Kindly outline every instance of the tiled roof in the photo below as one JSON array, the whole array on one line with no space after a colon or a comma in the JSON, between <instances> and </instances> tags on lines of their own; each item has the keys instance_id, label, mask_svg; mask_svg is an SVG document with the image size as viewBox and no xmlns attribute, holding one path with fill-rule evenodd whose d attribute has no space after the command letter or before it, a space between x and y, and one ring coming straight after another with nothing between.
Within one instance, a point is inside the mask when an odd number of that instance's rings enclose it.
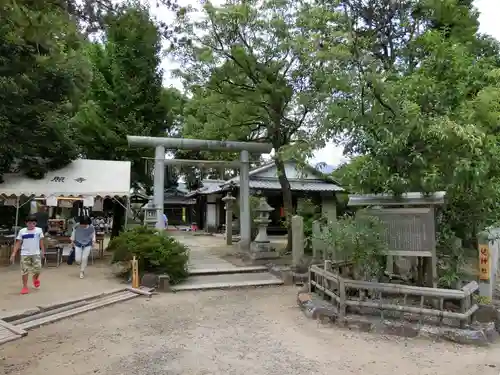
<instances>
[{"instance_id":1,"label":"tiled roof","mask_svg":"<svg viewBox=\"0 0 500 375\"><path fill-rule=\"evenodd\" d=\"M223 190L221 187L227 181L221 180L211 179L207 179L202 181L203 186L200 188L187 194L186 193L186 197L190 197L199 194L209 194L216 193Z\"/></svg>"},{"instance_id":2,"label":"tiled roof","mask_svg":"<svg viewBox=\"0 0 500 375\"><path fill-rule=\"evenodd\" d=\"M293 191L314 191L321 192L323 191L328 192L343 191L344 189L332 183L323 181L309 181L305 180L303 181L290 181L291 189ZM273 180L250 180L250 189L276 190L280 190L281 188L279 181Z\"/></svg>"},{"instance_id":3,"label":"tiled roof","mask_svg":"<svg viewBox=\"0 0 500 375\"><path fill-rule=\"evenodd\" d=\"M291 190L296 191L336 192L340 191L344 191L344 189L334 182L326 179L316 178L318 179L290 180ZM259 178L259 174L269 169L274 167L274 163L270 163L253 170L249 173L251 189L274 190L280 190L281 188L280 184L277 178ZM238 187L239 185L239 175L227 181L221 180L203 180L203 187L195 191L188 194L187 196L193 196L199 194L212 194L224 191L232 185ZM310 166L311 171L320 177L325 175Z\"/></svg>"}]
</instances>

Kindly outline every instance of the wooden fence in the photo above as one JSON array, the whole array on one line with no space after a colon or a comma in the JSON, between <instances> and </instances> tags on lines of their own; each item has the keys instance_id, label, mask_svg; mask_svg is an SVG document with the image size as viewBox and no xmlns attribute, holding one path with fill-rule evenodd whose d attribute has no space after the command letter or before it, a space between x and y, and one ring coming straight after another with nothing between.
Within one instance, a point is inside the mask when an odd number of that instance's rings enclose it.
<instances>
[{"instance_id":1,"label":"wooden fence","mask_svg":"<svg viewBox=\"0 0 500 375\"><path fill-rule=\"evenodd\" d=\"M358 309L369 309L379 311L383 320L385 314L394 316L396 314L403 318L408 314L419 317L420 323L427 318L438 319L439 323L443 323L443 319L451 319L460 321L460 326L464 327L471 322L472 316L478 309L478 305L473 303L472 298L473 294L479 287L475 280L458 290L410 286L395 284L353 280L340 276L345 274L342 269L350 266L349 262L335 262L325 261L324 266L312 265L309 269L309 291L314 292L331 301L337 308L340 320L345 317L348 309L352 311ZM444 307L445 301L457 301L460 305L459 312L446 311ZM396 297L402 297L402 301L398 299L395 303ZM418 306L414 306L416 299Z\"/></svg>"}]
</instances>

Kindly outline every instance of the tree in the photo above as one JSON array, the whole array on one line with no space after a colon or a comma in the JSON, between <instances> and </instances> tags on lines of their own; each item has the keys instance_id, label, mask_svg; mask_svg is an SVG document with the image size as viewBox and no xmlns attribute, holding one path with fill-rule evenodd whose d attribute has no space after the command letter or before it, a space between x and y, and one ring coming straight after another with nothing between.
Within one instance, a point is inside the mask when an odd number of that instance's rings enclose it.
<instances>
[{"instance_id":1,"label":"tree","mask_svg":"<svg viewBox=\"0 0 500 375\"><path fill-rule=\"evenodd\" d=\"M346 67L352 72L351 91L339 98L331 108L331 123L324 129L328 135L344 139L347 153L364 155L345 172L352 182L357 179L359 190L373 193L388 192L398 195L408 191L432 192L445 189L449 200L442 218L442 224L461 238L469 241L474 238L478 230L500 218L496 202L500 199L498 137L498 81L499 63L498 44L487 37L477 34L477 14L469 1L409 1L393 2L386 0L369 1L349 0L341 2L344 13L344 24L349 36L347 43L352 57ZM323 30L327 38L335 38L335 33L319 22L316 30ZM331 4L325 4L322 11L328 11Z\"/></svg>"},{"instance_id":2,"label":"tree","mask_svg":"<svg viewBox=\"0 0 500 375\"><path fill-rule=\"evenodd\" d=\"M90 43L87 47L87 56L93 64L93 76L85 103L73 122L79 131L78 141L82 156L93 159L114 160L132 160L132 183L134 187L142 186L151 187L150 170L151 162L143 157L154 158L153 150L130 148L127 143L126 135L163 136L173 127L177 115L172 113L167 106L171 104L173 91L166 91L162 86L162 74L160 67L161 36L158 28L152 19L147 8L135 3L130 3L120 7L106 18L104 43ZM120 227L120 220L115 220L117 225L112 231L115 235ZM120 207L120 211L115 212L118 216L124 212Z\"/></svg>"},{"instance_id":3,"label":"tree","mask_svg":"<svg viewBox=\"0 0 500 375\"><path fill-rule=\"evenodd\" d=\"M186 32L183 41L172 53L181 61L182 67L178 73L191 93L191 117L187 119L184 134L196 134L197 138L264 141L272 143L275 152L274 159L278 172L288 224L289 248L291 245L291 217L294 212L290 184L285 173L285 159L293 157L302 162L322 141L315 138L315 129L324 117L324 112L337 86L342 84L342 73L337 71L335 77L324 73L334 71L334 64L310 59L311 51L316 50L315 40L303 34L303 28L314 13L314 9L289 1L232 1L218 8L209 3L204 6L204 18L200 20L190 18L189 12L180 15L178 28ZM330 56L338 53L333 45Z\"/></svg>"},{"instance_id":4,"label":"tree","mask_svg":"<svg viewBox=\"0 0 500 375\"><path fill-rule=\"evenodd\" d=\"M2 4L2 23L0 27L0 57L2 61L0 75L0 181L3 174L14 168L33 178L42 178L47 170L62 168L77 156L77 148L73 138L74 131L68 124L78 108L80 94L89 78L88 66L79 51L82 41L75 24L63 10L59 9L56 1L7 1Z\"/></svg>"},{"instance_id":5,"label":"tree","mask_svg":"<svg viewBox=\"0 0 500 375\"><path fill-rule=\"evenodd\" d=\"M162 73L159 68L161 44L157 26L151 19L147 9L139 5L128 5L121 8L107 19L105 44L95 43L88 45L87 53L93 65L93 77L90 89L87 95L86 102L75 121L80 131L79 141L82 153L86 158L114 160L132 160L133 184L142 183L149 187L150 183L146 167L146 161L143 157L152 157L152 150L129 148L126 138L126 134L153 136L164 135L173 125L173 116L167 108L169 93L162 88Z\"/></svg>"}]
</instances>

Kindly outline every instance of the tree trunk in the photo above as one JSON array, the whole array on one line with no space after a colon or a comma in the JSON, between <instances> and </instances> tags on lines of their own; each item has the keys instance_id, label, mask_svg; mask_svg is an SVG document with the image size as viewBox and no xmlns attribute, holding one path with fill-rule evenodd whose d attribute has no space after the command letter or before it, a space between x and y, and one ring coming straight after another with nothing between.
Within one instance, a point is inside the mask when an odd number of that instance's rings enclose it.
<instances>
[{"instance_id":1,"label":"tree trunk","mask_svg":"<svg viewBox=\"0 0 500 375\"><path fill-rule=\"evenodd\" d=\"M291 190L290 183L286 175L285 170L285 165L283 161L277 158L275 160L275 164L277 168L278 175L278 179L281 187L283 198L283 202L286 218L288 236L287 237L287 242L286 251L290 253L292 246L292 229L291 225L292 217L294 214L294 210Z\"/></svg>"},{"instance_id":2,"label":"tree trunk","mask_svg":"<svg viewBox=\"0 0 500 375\"><path fill-rule=\"evenodd\" d=\"M113 210L113 223L111 233L111 238L118 236L123 229L124 223L125 213L125 209L122 204L124 204L123 199L119 199L119 202L114 201Z\"/></svg>"}]
</instances>

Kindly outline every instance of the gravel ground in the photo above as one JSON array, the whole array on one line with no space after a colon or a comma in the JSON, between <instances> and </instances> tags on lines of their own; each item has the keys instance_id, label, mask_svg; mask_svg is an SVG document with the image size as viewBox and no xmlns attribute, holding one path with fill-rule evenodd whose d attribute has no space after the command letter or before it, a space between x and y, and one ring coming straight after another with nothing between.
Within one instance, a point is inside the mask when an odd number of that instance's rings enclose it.
<instances>
[{"instance_id":1,"label":"gravel ground","mask_svg":"<svg viewBox=\"0 0 500 375\"><path fill-rule=\"evenodd\" d=\"M195 292L156 295L151 299L140 298L91 312L31 331L27 337L0 347L0 367L5 375L71 375L101 374L112 375L130 374L139 375L199 375L203 374L246 375L307 375L324 374L349 375L353 374L374 375L387 374L393 371L402 375L498 375L500 371L500 347L478 348L411 339L387 338L324 326L305 318L295 303L296 289L282 287L245 290Z\"/></svg>"},{"instance_id":2,"label":"gravel ground","mask_svg":"<svg viewBox=\"0 0 500 375\"><path fill-rule=\"evenodd\" d=\"M0 316L9 312L22 310L50 304L78 297L82 295L95 294L112 289L126 287L120 280L113 276L108 265L109 259L105 260L96 260L95 264L89 264L86 273L86 279L79 279L79 269L76 264L69 266L64 263L57 268L43 268L41 275L41 288L38 290L31 288L31 278L29 282L30 292L28 295L20 295L21 285L21 277L18 264L10 267L0 268Z\"/></svg>"}]
</instances>

